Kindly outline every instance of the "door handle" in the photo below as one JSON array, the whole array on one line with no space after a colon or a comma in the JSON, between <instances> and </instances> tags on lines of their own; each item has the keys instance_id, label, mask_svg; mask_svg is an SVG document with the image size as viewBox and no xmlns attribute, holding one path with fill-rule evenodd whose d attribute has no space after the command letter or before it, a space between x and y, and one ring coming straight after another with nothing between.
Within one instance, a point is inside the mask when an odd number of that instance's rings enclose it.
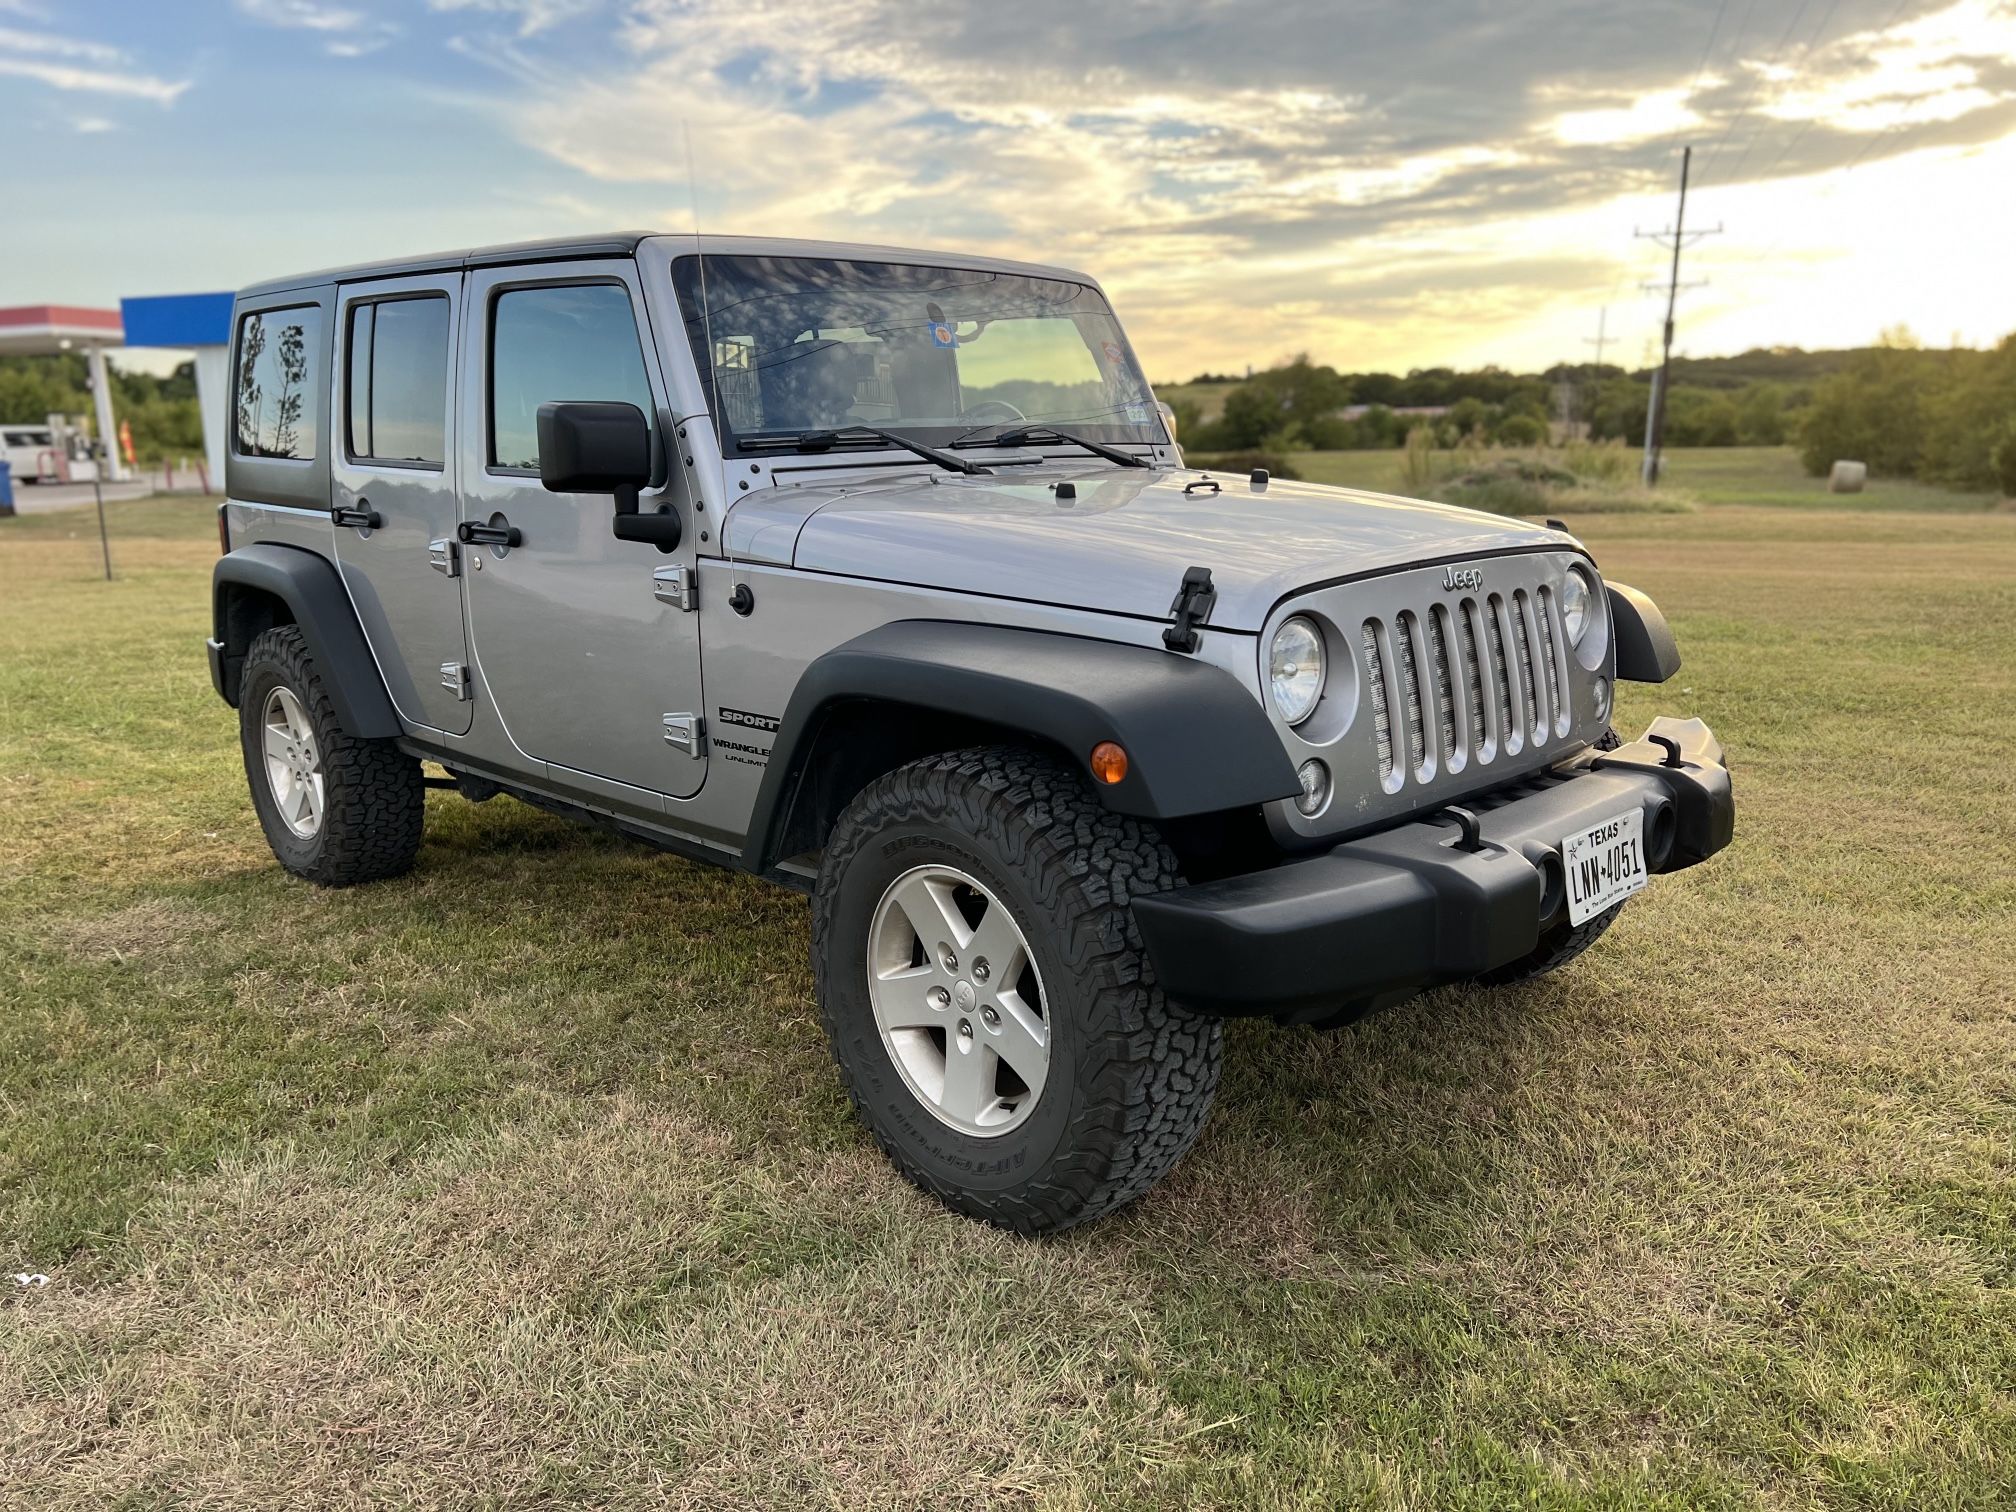
<instances>
[{"instance_id":1,"label":"door handle","mask_svg":"<svg viewBox=\"0 0 2016 1512\"><path fill-rule=\"evenodd\" d=\"M383 524L382 516L368 507L368 499L359 497L356 507L334 506L330 512L334 526L342 527L376 529Z\"/></svg>"},{"instance_id":2,"label":"door handle","mask_svg":"<svg viewBox=\"0 0 2016 1512\"><path fill-rule=\"evenodd\" d=\"M522 533L499 516L492 523L462 522L457 526L457 539L466 544L472 544L514 547L522 544Z\"/></svg>"}]
</instances>

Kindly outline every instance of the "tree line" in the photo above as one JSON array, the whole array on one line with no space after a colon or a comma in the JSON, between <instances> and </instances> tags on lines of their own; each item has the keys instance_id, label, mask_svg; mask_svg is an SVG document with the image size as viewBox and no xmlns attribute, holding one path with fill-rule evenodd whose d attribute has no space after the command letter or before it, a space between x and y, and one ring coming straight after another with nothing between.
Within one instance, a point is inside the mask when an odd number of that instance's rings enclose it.
<instances>
[{"instance_id":1,"label":"tree line","mask_svg":"<svg viewBox=\"0 0 2016 1512\"><path fill-rule=\"evenodd\" d=\"M1401 446L1411 431L1426 430L1438 446L1451 447L1467 439L1509 446L1536 446L1569 430L1591 439L1643 444L1650 373L1633 374L1613 365L1560 366L1539 374L1515 374L1492 366L1476 370L1418 369L1403 375L1381 372L1344 373L1303 355L1240 381L1208 374L1166 391L1186 445L1201 451L1255 451L1380 449ZM1709 381L1676 382L1668 400L1667 443L1674 446L1779 445L1797 436L1817 389L1813 381L1752 378L1734 387ZM1219 415L1206 420L1198 386L1229 383Z\"/></svg>"},{"instance_id":2,"label":"tree line","mask_svg":"<svg viewBox=\"0 0 2016 1512\"><path fill-rule=\"evenodd\" d=\"M1924 349L1900 329L1874 347L1830 352L1759 350L1729 358L1675 359L1665 438L1671 447L1795 444L1809 473L1824 474L1836 459L1862 460L1877 474L2016 495L2016 334L1991 349ZM1518 447L1537 445L1570 434L1643 445L1652 374L1608 365L1561 365L1540 373L1516 374L1494 367L1465 371L1434 367L1405 373L1344 372L1302 356L1242 379L1212 373L1165 390L1186 447L1204 453L1397 448L1417 431L1441 449L1469 441ZM1223 390L1221 412L1207 420L1203 404L1206 389Z\"/></svg>"},{"instance_id":3,"label":"tree line","mask_svg":"<svg viewBox=\"0 0 2016 1512\"><path fill-rule=\"evenodd\" d=\"M202 431L192 362L184 362L166 377L109 366L115 417L129 424L138 456L142 463L202 455ZM95 412L86 359L79 353L66 353L48 356L0 356L0 423L40 425L52 414L83 415L89 428L95 428Z\"/></svg>"}]
</instances>

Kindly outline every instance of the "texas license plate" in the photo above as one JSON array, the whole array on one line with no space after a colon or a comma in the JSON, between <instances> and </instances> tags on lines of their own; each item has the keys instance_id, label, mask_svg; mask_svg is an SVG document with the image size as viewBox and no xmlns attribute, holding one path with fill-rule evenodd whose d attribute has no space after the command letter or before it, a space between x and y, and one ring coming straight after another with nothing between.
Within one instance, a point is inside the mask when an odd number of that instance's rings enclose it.
<instances>
[{"instance_id":1,"label":"texas license plate","mask_svg":"<svg viewBox=\"0 0 2016 1512\"><path fill-rule=\"evenodd\" d=\"M1577 925L1612 907L1649 885L1642 838L1643 818L1641 809L1633 808L1567 838L1560 849L1567 883L1570 924Z\"/></svg>"}]
</instances>

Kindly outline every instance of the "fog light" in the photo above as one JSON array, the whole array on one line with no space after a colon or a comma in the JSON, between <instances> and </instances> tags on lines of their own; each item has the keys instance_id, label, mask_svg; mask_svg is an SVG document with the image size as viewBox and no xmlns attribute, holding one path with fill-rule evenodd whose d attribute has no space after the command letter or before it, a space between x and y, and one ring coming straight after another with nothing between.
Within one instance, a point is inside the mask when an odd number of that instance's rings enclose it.
<instances>
[{"instance_id":1,"label":"fog light","mask_svg":"<svg viewBox=\"0 0 2016 1512\"><path fill-rule=\"evenodd\" d=\"M1600 676L1593 680L1592 691L1597 718L1607 718L1610 710L1611 687L1607 679Z\"/></svg>"},{"instance_id":2,"label":"fog light","mask_svg":"<svg viewBox=\"0 0 2016 1512\"><path fill-rule=\"evenodd\" d=\"M1322 811L1329 799L1331 787L1330 773L1324 762L1318 759L1312 759L1301 764L1297 771L1302 790L1295 807L1306 817L1314 817Z\"/></svg>"}]
</instances>

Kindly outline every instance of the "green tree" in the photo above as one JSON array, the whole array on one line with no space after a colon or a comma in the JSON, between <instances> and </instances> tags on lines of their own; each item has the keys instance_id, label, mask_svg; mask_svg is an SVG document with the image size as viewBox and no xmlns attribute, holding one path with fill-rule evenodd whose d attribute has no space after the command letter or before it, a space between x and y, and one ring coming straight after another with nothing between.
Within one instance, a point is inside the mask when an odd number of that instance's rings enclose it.
<instances>
[{"instance_id":1,"label":"green tree","mask_svg":"<svg viewBox=\"0 0 2016 1512\"><path fill-rule=\"evenodd\" d=\"M1349 399L1351 390L1334 368L1312 364L1306 354L1257 375L1226 395L1224 410L1214 440L1226 449L1278 449L1294 445L1317 445L1322 439L1334 439L1328 424Z\"/></svg>"},{"instance_id":2,"label":"green tree","mask_svg":"<svg viewBox=\"0 0 2016 1512\"><path fill-rule=\"evenodd\" d=\"M1866 463L1875 475L1915 477L1922 451L1925 355L1896 348L1879 348L1860 354L1848 368L1823 380L1816 389L1815 400L1800 429L1802 463L1811 476L1825 475L1836 460L1857 460Z\"/></svg>"}]
</instances>

